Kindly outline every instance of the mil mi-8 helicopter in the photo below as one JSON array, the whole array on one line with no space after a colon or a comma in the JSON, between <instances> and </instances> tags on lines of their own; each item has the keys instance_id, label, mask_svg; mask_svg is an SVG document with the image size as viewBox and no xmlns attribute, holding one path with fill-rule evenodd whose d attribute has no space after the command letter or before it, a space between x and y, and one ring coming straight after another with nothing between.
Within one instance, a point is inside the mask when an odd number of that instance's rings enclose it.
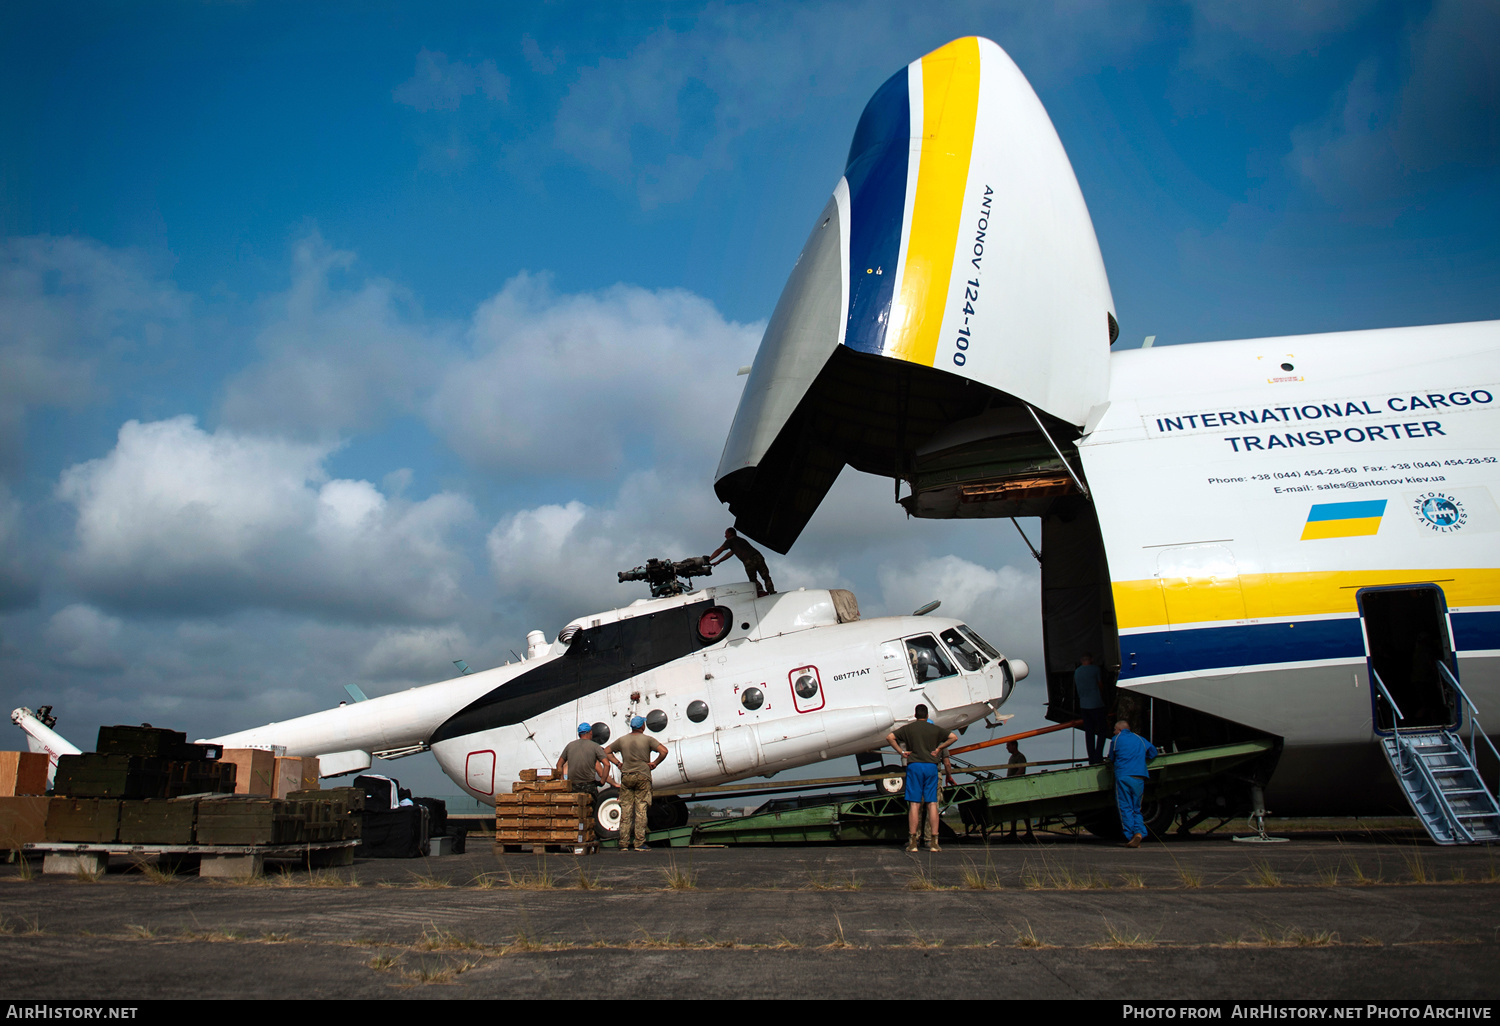
<instances>
[{"instance_id":1,"label":"mil mi-8 helicopter","mask_svg":"<svg viewBox=\"0 0 1500 1026\"><path fill-rule=\"evenodd\" d=\"M954 730L992 716L1029 669L1022 660L1008 659L961 621L924 615L861 619L854 594L844 590L803 589L760 596L750 582L694 588L688 580L711 574L708 557L656 561L617 574L621 582L645 581L652 597L569 622L550 644L540 630L529 633L527 655L520 662L211 739L227 747L285 746L288 755L319 757L323 777L366 770L374 757L389 759L431 750L445 773L476 799L492 805L525 768L551 765L583 721L593 724L593 739L602 744L626 731L631 717L644 716L647 731L667 744L671 754L652 774L656 789L679 792L879 749L893 726L910 721L916 703L928 705L934 723ZM611 789L596 798L596 816L605 828L614 822L617 802ZM681 799L667 799L661 812L668 825L686 820Z\"/></svg>"}]
</instances>

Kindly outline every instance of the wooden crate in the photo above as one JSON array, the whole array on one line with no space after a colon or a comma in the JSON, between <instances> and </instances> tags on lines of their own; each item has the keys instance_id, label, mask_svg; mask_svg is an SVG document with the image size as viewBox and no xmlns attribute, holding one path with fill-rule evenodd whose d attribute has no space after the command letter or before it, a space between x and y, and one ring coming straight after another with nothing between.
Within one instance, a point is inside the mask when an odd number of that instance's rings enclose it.
<instances>
[{"instance_id":1,"label":"wooden crate","mask_svg":"<svg viewBox=\"0 0 1500 1026\"><path fill-rule=\"evenodd\" d=\"M225 749L219 762L236 766L234 793L254 796L271 797L274 789L275 757L271 751L259 749Z\"/></svg>"},{"instance_id":2,"label":"wooden crate","mask_svg":"<svg viewBox=\"0 0 1500 1026\"><path fill-rule=\"evenodd\" d=\"M555 828L575 828L581 823L592 821L581 820L576 816L527 816L523 817L497 817L496 824L496 829L540 828L544 829Z\"/></svg>"},{"instance_id":3,"label":"wooden crate","mask_svg":"<svg viewBox=\"0 0 1500 1026\"><path fill-rule=\"evenodd\" d=\"M0 850L19 850L23 844L46 841L46 823L51 799L47 797L29 796L0 796Z\"/></svg>"},{"instance_id":4,"label":"wooden crate","mask_svg":"<svg viewBox=\"0 0 1500 1026\"><path fill-rule=\"evenodd\" d=\"M496 796L496 808L533 807L592 808L593 796L583 793L549 791L545 792L530 791Z\"/></svg>"},{"instance_id":5,"label":"wooden crate","mask_svg":"<svg viewBox=\"0 0 1500 1026\"><path fill-rule=\"evenodd\" d=\"M46 841L89 843L112 843L118 840L121 801L117 799L54 797L49 802L45 827Z\"/></svg>"},{"instance_id":6,"label":"wooden crate","mask_svg":"<svg viewBox=\"0 0 1500 1026\"><path fill-rule=\"evenodd\" d=\"M190 799L126 801L120 804L119 842L127 844L149 844L190 845L194 843L197 801Z\"/></svg>"},{"instance_id":7,"label":"wooden crate","mask_svg":"<svg viewBox=\"0 0 1500 1026\"><path fill-rule=\"evenodd\" d=\"M0 797L27 796L40 796L46 794L49 759L45 753L2 751L0 755Z\"/></svg>"},{"instance_id":8,"label":"wooden crate","mask_svg":"<svg viewBox=\"0 0 1500 1026\"><path fill-rule=\"evenodd\" d=\"M302 758L302 780L300 790L320 790L320 766L318 757L307 756Z\"/></svg>"},{"instance_id":9,"label":"wooden crate","mask_svg":"<svg viewBox=\"0 0 1500 1026\"><path fill-rule=\"evenodd\" d=\"M303 776L303 761L301 757L276 756L274 761L272 798L284 799L292 792L304 789Z\"/></svg>"},{"instance_id":10,"label":"wooden crate","mask_svg":"<svg viewBox=\"0 0 1500 1026\"><path fill-rule=\"evenodd\" d=\"M593 839L591 833L575 828L569 829L519 829L497 830L496 839L502 843L524 843L529 842L554 843L581 842Z\"/></svg>"}]
</instances>

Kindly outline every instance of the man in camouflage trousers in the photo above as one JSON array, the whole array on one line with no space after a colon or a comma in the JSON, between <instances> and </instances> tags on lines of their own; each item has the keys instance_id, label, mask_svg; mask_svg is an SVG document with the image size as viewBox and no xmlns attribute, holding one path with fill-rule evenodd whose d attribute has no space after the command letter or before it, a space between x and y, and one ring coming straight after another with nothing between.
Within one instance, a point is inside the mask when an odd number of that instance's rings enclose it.
<instances>
[{"instance_id":1,"label":"man in camouflage trousers","mask_svg":"<svg viewBox=\"0 0 1500 1026\"><path fill-rule=\"evenodd\" d=\"M618 843L620 852L630 851L632 844L637 851L650 850L645 840L647 825L647 811L652 801L651 772L667 757L668 749L662 743L644 733L645 719L638 715L630 720L631 734L614 741L607 750L621 757L621 784L619 795L621 822ZM650 761L653 752L657 755L656 761Z\"/></svg>"}]
</instances>

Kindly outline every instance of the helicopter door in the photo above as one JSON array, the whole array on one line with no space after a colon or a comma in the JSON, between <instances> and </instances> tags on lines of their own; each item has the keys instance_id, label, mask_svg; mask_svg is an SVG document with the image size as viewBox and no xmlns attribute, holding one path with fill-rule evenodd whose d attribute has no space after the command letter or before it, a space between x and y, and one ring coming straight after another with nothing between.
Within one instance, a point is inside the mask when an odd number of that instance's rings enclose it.
<instances>
[{"instance_id":1,"label":"helicopter door","mask_svg":"<svg viewBox=\"0 0 1500 1026\"><path fill-rule=\"evenodd\" d=\"M912 679L904 643L899 640L884 642L881 647L881 664L886 686L890 689L905 687L912 685Z\"/></svg>"}]
</instances>

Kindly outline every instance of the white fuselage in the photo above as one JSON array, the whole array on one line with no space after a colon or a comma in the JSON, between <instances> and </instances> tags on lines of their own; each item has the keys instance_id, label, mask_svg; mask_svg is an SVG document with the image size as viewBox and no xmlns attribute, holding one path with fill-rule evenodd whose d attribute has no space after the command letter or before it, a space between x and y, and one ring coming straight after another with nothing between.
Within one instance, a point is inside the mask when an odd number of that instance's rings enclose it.
<instances>
[{"instance_id":1,"label":"white fuselage","mask_svg":"<svg viewBox=\"0 0 1500 1026\"><path fill-rule=\"evenodd\" d=\"M1287 748L1272 787L1297 784L1310 803L1337 808L1369 769L1385 778L1373 737L1367 637L1357 596L1366 588L1432 584L1443 596L1459 678L1492 733L1500 727L1500 356L1500 321L1176 346L1113 354L1108 409L1079 444L1105 544L1120 635L1120 686L1280 735Z\"/></svg>"}]
</instances>

